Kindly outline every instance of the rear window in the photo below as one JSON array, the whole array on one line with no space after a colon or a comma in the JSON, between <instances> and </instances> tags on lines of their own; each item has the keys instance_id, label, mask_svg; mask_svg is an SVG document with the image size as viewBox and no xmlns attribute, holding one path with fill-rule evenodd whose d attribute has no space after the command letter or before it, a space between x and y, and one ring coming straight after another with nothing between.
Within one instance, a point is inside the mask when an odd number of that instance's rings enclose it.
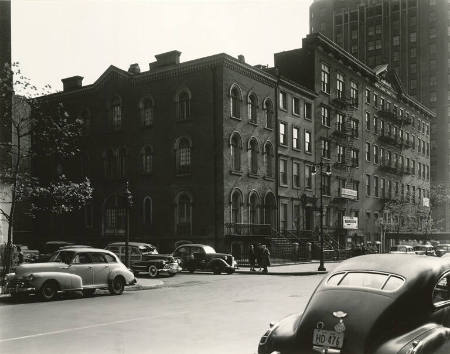
<instances>
[{"instance_id":1,"label":"rear window","mask_svg":"<svg viewBox=\"0 0 450 354\"><path fill-rule=\"evenodd\" d=\"M330 286L355 287L372 289L379 290L390 291L394 291L398 289L403 285L404 281L402 278L392 275L388 274L365 272L350 272L346 273L340 273L333 275L328 279L327 284Z\"/></svg>"}]
</instances>

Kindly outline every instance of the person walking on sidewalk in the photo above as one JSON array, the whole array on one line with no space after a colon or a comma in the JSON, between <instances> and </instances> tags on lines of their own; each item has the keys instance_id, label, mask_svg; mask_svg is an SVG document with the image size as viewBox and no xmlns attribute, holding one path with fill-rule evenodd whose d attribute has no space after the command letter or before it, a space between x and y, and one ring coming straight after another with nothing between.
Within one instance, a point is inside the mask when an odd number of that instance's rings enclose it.
<instances>
[{"instance_id":1,"label":"person walking on sidewalk","mask_svg":"<svg viewBox=\"0 0 450 354\"><path fill-rule=\"evenodd\" d=\"M268 271L267 267L270 266L270 253L266 245L262 245L262 250L261 265L263 269L263 273L267 273Z\"/></svg>"},{"instance_id":2,"label":"person walking on sidewalk","mask_svg":"<svg viewBox=\"0 0 450 354\"><path fill-rule=\"evenodd\" d=\"M263 251L263 247L259 242L256 247L255 252L256 261L258 265L260 271L262 268L262 261Z\"/></svg>"},{"instance_id":3,"label":"person walking on sidewalk","mask_svg":"<svg viewBox=\"0 0 450 354\"><path fill-rule=\"evenodd\" d=\"M250 266L250 271L255 271L255 264L256 256L254 246L252 243L249 248L249 253L248 257Z\"/></svg>"}]
</instances>

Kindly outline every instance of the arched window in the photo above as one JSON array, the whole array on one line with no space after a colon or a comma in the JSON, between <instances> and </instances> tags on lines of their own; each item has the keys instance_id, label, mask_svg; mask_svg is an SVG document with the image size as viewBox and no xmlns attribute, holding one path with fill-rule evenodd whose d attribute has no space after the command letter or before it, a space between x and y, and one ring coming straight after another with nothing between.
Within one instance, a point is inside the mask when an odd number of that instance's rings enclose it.
<instances>
[{"instance_id":1,"label":"arched window","mask_svg":"<svg viewBox=\"0 0 450 354\"><path fill-rule=\"evenodd\" d=\"M119 96L115 96L111 103L111 126L113 130L120 130L122 127L122 113L121 100Z\"/></svg>"},{"instance_id":2,"label":"arched window","mask_svg":"<svg viewBox=\"0 0 450 354\"><path fill-rule=\"evenodd\" d=\"M153 122L153 116L154 112L153 105L153 101L149 98L144 98L140 103L139 105L140 115L142 126L147 127L152 126Z\"/></svg>"},{"instance_id":3,"label":"arched window","mask_svg":"<svg viewBox=\"0 0 450 354\"><path fill-rule=\"evenodd\" d=\"M274 114L273 109L273 105L270 99L266 99L264 102L264 108L265 120L266 128L273 129L274 127L273 116Z\"/></svg>"},{"instance_id":4,"label":"arched window","mask_svg":"<svg viewBox=\"0 0 450 354\"><path fill-rule=\"evenodd\" d=\"M258 224L258 197L256 193L254 192L252 193L251 194L249 200L249 223L252 224Z\"/></svg>"},{"instance_id":5,"label":"arched window","mask_svg":"<svg viewBox=\"0 0 450 354\"><path fill-rule=\"evenodd\" d=\"M178 120L186 120L190 118L190 97L188 93L189 92L184 91L179 94L178 99Z\"/></svg>"},{"instance_id":6,"label":"arched window","mask_svg":"<svg viewBox=\"0 0 450 354\"><path fill-rule=\"evenodd\" d=\"M142 169L143 173L151 173L152 171L152 165L153 151L151 147L149 146L147 146L143 148L141 152L141 157Z\"/></svg>"},{"instance_id":7,"label":"arched window","mask_svg":"<svg viewBox=\"0 0 450 354\"><path fill-rule=\"evenodd\" d=\"M242 195L240 191L235 189L232 193L231 198L231 222L236 224L242 222L242 214L241 210L242 204Z\"/></svg>"},{"instance_id":8,"label":"arched window","mask_svg":"<svg viewBox=\"0 0 450 354\"><path fill-rule=\"evenodd\" d=\"M273 165L273 156L274 156L272 144L268 142L265 145L264 149L266 177L272 177L274 176Z\"/></svg>"},{"instance_id":9,"label":"arched window","mask_svg":"<svg viewBox=\"0 0 450 354\"><path fill-rule=\"evenodd\" d=\"M176 149L176 170L177 174L185 174L191 172L191 144L188 139L183 137L183 138L179 139Z\"/></svg>"},{"instance_id":10,"label":"arched window","mask_svg":"<svg viewBox=\"0 0 450 354\"><path fill-rule=\"evenodd\" d=\"M116 235L121 234L121 235L125 234L126 228L126 202L125 198L117 195L113 195L107 199L104 204L103 225L103 230L105 234L109 234Z\"/></svg>"},{"instance_id":11,"label":"arched window","mask_svg":"<svg viewBox=\"0 0 450 354\"><path fill-rule=\"evenodd\" d=\"M231 116L235 118L240 118L240 103L241 99L240 90L235 85L231 90L230 94Z\"/></svg>"},{"instance_id":12,"label":"arched window","mask_svg":"<svg viewBox=\"0 0 450 354\"><path fill-rule=\"evenodd\" d=\"M146 196L143 201L143 224L146 225L150 225L152 222L152 199L148 196Z\"/></svg>"},{"instance_id":13,"label":"arched window","mask_svg":"<svg viewBox=\"0 0 450 354\"><path fill-rule=\"evenodd\" d=\"M257 124L257 99L256 95L252 93L252 94L249 95L248 100L248 114L250 122Z\"/></svg>"},{"instance_id":14,"label":"arched window","mask_svg":"<svg viewBox=\"0 0 450 354\"><path fill-rule=\"evenodd\" d=\"M104 171L105 177L106 177L110 178L115 176L116 172L116 167L115 154L113 150L109 149L105 152L104 157Z\"/></svg>"},{"instance_id":15,"label":"arched window","mask_svg":"<svg viewBox=\"0 0 450 354\"><path fill-rule=\"evenodd\" d=\"M251 174L256 175L258 174L258 155L259 149L257 140L254 138L252 138L249 143L250 159L250 170Z\"/></svg>"},{"instance_id":16,"label":"arched window","mask_svg":"<svg viewBox=\"0 0 450 354\"><path fill-rule=\"evenodd\" d=\"M242 143L240 135L237 133L233 133L232 138L231 136L230 146L232 165L232 170L237 171L241 171L241 161L242 147Z\"/></svg>"},{"instance_id":17,"label":"arched window","mask_svg":"<svg viewBox=\"0 0 450 354\"><path fill-rule=\"evenodd\" d=\"M190 197L187 193L182 193L178 196L177 203L176 218L175 222L176 226L176 231L177 235L190 235L192 227L191 222L192 224L192 201Z\"/></svg>"},{"instance_id":18,"label":"arched window","mask_svg":"<svg viewBox=\"0 0 450 354\"><path fill-rule=\"evenodd\" d=\"M276 202L275 197L272 192L268 192L265 197L264 210L264 223L272 226L272 228L276 227L276 219L275 215L276 209Z\"/></svg>"},{"instance_id":19,"label":"arched window","mask_svg":"<svg viewBox=\"0 0 450 354\"><path fill-rule=\"evenodd\" d=\"M117 161L117 168L118 174L120 177L124 177L126 174L126 150L125 148L121 148L118 150Z\"/></svg>"}]
</instances>

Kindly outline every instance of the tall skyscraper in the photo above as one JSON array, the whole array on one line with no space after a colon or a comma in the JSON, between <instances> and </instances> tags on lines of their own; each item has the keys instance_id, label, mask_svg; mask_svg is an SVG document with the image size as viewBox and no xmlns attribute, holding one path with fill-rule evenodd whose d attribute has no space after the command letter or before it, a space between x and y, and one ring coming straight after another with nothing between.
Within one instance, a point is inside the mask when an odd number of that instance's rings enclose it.
<instances>
[{"instance_id":1,"label":"tall skyscraper","mask_svg":"<svg viewBox=\"0 0 450 354\"><path fill-rule=\"evenodd\" d=\"M387 64L396 71L403 85L403 90L436 112L437 116L431 127L431 175L433 184L443 183L450 184L450 143L449 139L450 95L450 2L446 0L315 0L310 8L310 31L324 34L354 56L372 67L382 64ZM450 228L450 214L447 210L443 225L448 231Z\"/></svg>"}]
</instances>

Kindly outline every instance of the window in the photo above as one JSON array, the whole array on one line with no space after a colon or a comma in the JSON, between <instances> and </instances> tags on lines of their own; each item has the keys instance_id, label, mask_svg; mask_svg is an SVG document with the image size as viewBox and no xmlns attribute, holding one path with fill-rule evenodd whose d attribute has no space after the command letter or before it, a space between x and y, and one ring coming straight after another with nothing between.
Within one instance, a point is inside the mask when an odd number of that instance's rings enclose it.
<instances>
[{"instance_id":1,"label":"window","mask_svg":"<svg viewBox=\"0 0 450 354\"><path fill-rule=\"evenodd\" d=\"M143 173L144 173L148 174L152 172L152 163L153 151L151 147L149 146L145 146L147 147L144 147L141 153L142 169Z\"/></svg>"},{"instance_id":2,"label":"window","mask_svg":"<svg viewBox=\"0 0 450 354\"><path fill-rule=\"evenodd\" d=\"M180 138L177 144L176 149L176 170L177 174L186 174L191 172L191 145L190 141L186 138Z\"/></svg>"},{"instance_id":3,"label":"window","mask_svg":"<svg viewBox=\"0 0 450 354\"><path fill-rule=\"evenodd\" d=\"M345 163L345 150L344 146L340 145L337 145L337 161L340 163Z\"/></svg>"},{"instance_id":4,"label":"window","mask_svg":"<svg viewBox=\"0 0 450 354\"><path fill-rule=\"evenodd\" d=\"M232 117L240 119L240 105L241 97L240 90L235 85L231 90L230 95L231 115Z\"/></svg>"},{"instance_id":5,"label":"window","mask_svg":"<svg viewBox=\"0 0 450 354\"><path fill-rule=\"evenodd\" d=\"M283 145L287 145L287 138L286 134L287 130L286 131L287 125L288 124L281 122L280 121L279 127L280 133L279 131L280 137L279 136L280 142L280 144Z\"/></svg>"},{"instance_id":6,"label":"window","mask_svg":"<svg viewBox=\"0 0 450 354\"><path fill-rule=\"evenodd\" d=\"M359 134L359 121L358 121L354 119L350 119L351 133L353 137L358 138Z\"/></svg>"},{"instance_id":7,"label":"window","mask_svg":"<svg viewBox=\"0 0 450 354\"><path fill-rule=\"evenodd\" d=\"M124 234L126 227L126 218L125 199L115 195L114 195L105 200L104 219L104 232L107 234Z\"/></svg>"},{"instance_id":8,"label":"window","mask_svg":"<svg viewBox=\"0 0 450 354\"><path fill-rule=\"evenodd\" d=\"M359 167L359 150L352 148L351 153L351 163L353 167Z\"/></svg>"},{"instance_id":9,"label":"window","mask_svg":"<svg viewBox=\"0 0 450 354\"><path fill-rule=\"evenodd\" d=\"M111 125L113 130L120 130L122 127L122 112L121 101L120 97L116 96L113 100L111 106L112 115L111 120Z\"/></svg>"},{"instance_id":10,"label":"window","mask_svg":"<svg viewBox=\"0 0 450 354\"><path fill-rule=\"evenodd\" d=\"M311 133L309 131L305 131L305 152L310 153L312 152Z\"/></svg>"},{"instance_id":11,"label":"window","mask_svg":"<svg viewBox=\"0 0 450 354\"><path fill-rule=\"evenodd\" d=\"M436 285L433 291L432 297L433 305L437 307L447 303L450 299L450 276L448 273L441 277L441 278Z\"/></svg>"},{"instance_id":12,"label":"window","mask_svg":"<svg viewBox=\"0 0 450 354\"><path fill-rule=\"evenodd\" d=\"M292 147L295 149L300 149L299 129L300 128L294 127L293 127L292 142Z\"/></svg>"},{"instance_id":13,"label":"window","mask_svg":"<svg viewBox=\"0 0 450 354\"><path fill-rule=\"evenodd\" d=\"M287 178L287 161L285 160L280 159L280 184L283 185L287 186L288 181Z\"/></svg>"},{"instance_id":14,"label":"window","mask_svg":"<svg viewBox=\"0 0 450 354\"><path fill-rule=\"evenodd\" d=\"M381 184L380 186L381 198L385 198L386 196L386 180L383 178L380 179Z\"/></svg>"},{"instance_id":15,"label":"window","mask_svg":"<svg viewBox=\"0 0 450 354\"><path fill-rule=\"evenodd\" d=\"M312 166L310 165L305 165L305 188L312 189Z\"/></svg>"},{"instance_id":16,"label":"window","mask_svg":"<svg viewBox=\"0 0 450 354\"><path fill-rule=\"evenodd\" d=\"M293 185L295 188L299 188L300 186L300 163L298 162L293 162L293 172L292 170L293 176Z\"/></svg>"},{"instance_id":17,"label":"window","mask_svg":"<svg viewBox=\"0 0 450 354\"><path fill-rule=\"evenodd\" d=\"M273 177L273 157L274 153L273 152L273 148L271 144L270 143L266 143L265 148L265 156L266 176L269 177Z\"/></svg>"},{"instance_id":18,"label":"window","mask_svg":"<svg viewBox=\"0 0 450 354\"><path fill-rule=\"evenodd\" d=\"M231 222L236 224L237 223L241 223L242 219L241 214L242 214L241 210L242 204L242 196L239 190L235 190L232 192L231 199Z\"/></svg>"},{"instance_id":19,"label":"window","mask_svg":"<svg viewBox=\"0 0 450 354\"><path fill-rule=\"evenodd\" d=\"M232 170L237 171L241 171L241 161L242 143L240 135L236 133L233 133L230 143L230 150L231 156Z\"/></svg>"},{"instance_id":20,"label":"window","mask_svg":"<svg viewBox=\"0 0 450 354\"><path fill-rule=\"evenodd\" d=\"M370 113L369 112L365 112L365 122L366 130L369 130L369 132L371 128L371 124Z\"/></svg>"},{"instance_id":21,"label":"window","mask_svg":"<svg viewBox=\"0 0 450 354\"><path fill-rule=\"evenodd\" d=\"M370 143L366 142L365 145L365 149L366 161L371 161L371 156Z\"/></svg>"},{"instance_id":22,"label":"window","mask_svg":"<svg viewBox=\"0 0 450 354\"><path fill-rule=\"evenodd\" d=\"M249 121L256 124L257 122L257 99L256 95L252 93L252 94L249 95L248 100L248 113Z\"/></svg>"},{"instance_id":23,"label":"window","mask_svg":"<svg viewBox=\"0 0 450 354\"><path fill-rule=\"evenodd\" d=\"M125 148L120 148L118 151L117 169L119 177L125 177L126 175L126 158L127 152Z\"/></svg>"},{"instance_id":24,"label":"window","mask_svg":"<svg viewBox=\"0 0 450 354\"><path fill-rule=\"evenodd\" d=\"M396 35L392 37L393 45L394 46L399 46L400 44L400 37L397 35Z\"/></svg>"},{"instance_id":25,"label":"window","mask_svg":"<svg viewBox=\"0 0 450 354\"><path fill-rule=\"evenodd\" d=\"M373 160L374 164L378 164L379 162L379 150L378 146L374 145L373 146Z\"/></svg>"},{"instance_id":26,"label":"window","mask_svg":"<svg viewBox=\"0 0 450 354\"><path fill-rule=\"evenodd\" d=\"M322 178L322 190L324 195L331 195L331 176L327 175L323 175Z\"/></svg>"},{"instance_id":27,"label":"window","mask_svg":"<svg viewBox=\"0 0 450 354\"><path fill-rule=\"evenodd\" d=\"M286 92L280 91L279 98L280 100L279 105L280 103L280 108L284 110L287 110L287 96Z\"/></svg>"},{"instance_id":28,"label":"window","mask_svg":"<svg viewBox=\"0 0 450 354\"><path fill-rule=\"evenodd\" d=\"M307 119L311 120L312 118L312 104L308 102L305 102L304 105L304 118Z\"/></svg>"},{"instance_id":29,"label":"window","mask_svg":"<svg viewBox=\"0 0 450 354\"><path fill-rule=\"evenodd\" d=\"M152 126L153 122L153 103L151 99L150 98L146 98L141 101L139 106L141 122L142 126L147 127L148 127Z\"/></svg>"},{"instance_id":30,"label":"window","mask_svg":"<svg viewBox=\"0 0 450 354\"><path fill-rule=\"evenodd\" d=\"M371 195L371 180L370 175L366 175L366 180L365 178L366 184L366 195L369 196Z\"/></svg>"},{"instance_id":31,"label":"window","mask_svg":"<svg viewBox=\"0 0 450 354\"><path fill-rule=\"evenodd\" d=\"M296 97L293 97L292 104L292 110L294 115L300 115L300 99Z\"/></svg>"},{"instance_id":32,"label":"window","mask_svg":"<svg viewBox=\"0 0 450 354\"><path fill-rule=\"evenodd\" d=\"M350 97L353 105L357 107L358 105L358 87L356 83L352 81L350 85Z\"/></svg>"},{"instance_id":33,"label":"window","mask_svg":"<svg viewBox=\"0 0 450 354\"><path fill-rule=\"evenodd\" d=\"M330 157L330 144L329 140L323 139L321 139L321 157L329 159Z\"/></svg>"},{"instance_id":34,"label":"window","mask_svg":"<svg viewBox=\"0 0 450 354\"><path fill-rule=\"evenodd\" d=\"M338 98L343 98L344 96L345 89L344 84L344 78L342 74L338 73L337 72L336 79L336 94Z\"/></svg>"},{"instance_id":35,"label":"window","mask_svg":"<svg viewBox=\"0 0 450 354\"><path fill-rule=\"evenodd\" d=\"M176 208L177 208L175 224L176 226L176 235L191 235L191 229L192 207L192 202L190 197L186 193L182 193L178 198Z\"/></svg>"},{"instance_id":36,"label":"window","mask_svg":"<svg viewBox=\"0 0 450 354\"><path fill-rule=\"evenodd\" d=\"M329 108L322 106L321 109L321 117L322 125L327 126L325 127L330 127L330 119Z\"/></svg>"},{"instance_id":37,"label":"window","mask_svg":"<svg viewBox=\"0 0 450 354\"><path fill-rule=\"evenodd\" d=\"M255 192L251 193L249 203L249 220L250 224L258 224L258 196Z\"/></svg>"},{"instance_id":38,"label":"window","mask_svg":"<svg viewBox=\"0 0 450 354\"><path fill-rule=\"evenodd\" d=\"M417 38L417 36L416 32L413 32L409 34L409 42L411 43L415 43Z\"/></svg>"},{"instance_id":39,"label":"window","mask_svg":"<svg viewBox=\"0 0 450 354\"><path fill-rule=\"evenodd\" d=\"M336 129L341 132L344 131L344 118L343 114L339 113L337 113L336 116Z\"/></svg>"},{"instance_id":40,"label":"window","mask_svg":"<svg viewBox=\"0 0 450 354\"><path fill-rule=\"evenodd\" d=\"M111 149L108 149L104 154L104 171L105 177L106 177L110 178L115 176L116 172L116 156L115 152Z\"/></svg>"},{"instance_id":41,"label":"window","mask_svg":"<svg viewBox=\"0 0 450 354\"><path fill-rule=\"evenodd\" d=\"M254 175L258 175L258 158L259 148L257 140L254 138L252 138L249 143L250 157L250 173Z\"/></svg>"},{"instance_id":42,"label":"window","mask_svg":"<svg viewBox=\"0 0 450 354\"><path fill-rule=\"evenodd\" d=\"M188 93L189 92L182 91L178 96L178 120L182 120L181 121L190 119L190 97Z\"/></svg>"},{"instance_id":43,"label":"window","mask_svg":"<svg viewBox=\"0 0 450 354\"><path fill-rule=\"evenodd\" d=\"M325 64L322 63L321 68L321 90L326 93L328 93L330 92L329 79L329 67Z\"/></svg>"},{"instance_id":44,"label":"window","mask_svg":"<svg viewBox=\"0 0 450 354\"><path fill-rule=\"evenodd\" d=\"M374 133L377 134L378 134L378 119L375 115L373 118L373 123Z\"/></svg>"},{"instance_id":45,"label":"window","mask_svg":"<svg viewBox=\"0 0 450 354\"><path fill-rule=\"evenodd\" d=\"M365 92L365 100L367 104L370 104L371 100L371 93L369 89L366 89Z\"/></svg>"},{"instance_id":46,"label":"window","mask_svg":"<svg viewBox=\"0 0 450 354\"><path fill-rule=\"evenodd\" d=\"M146 225L150 225L152 222L152 199L148 196L144 198L143 203L143 223Z\"/></svg>"},{"instance_id":47,"label":"window","mask_svg":"<svg viewBox=\"0 0 450 354\"><path fill-rule=\"evenodd\" d=\"M374 185L374 195L375 197L379 197L379 178L376 176L373 177Z\"/></svg>"}]
</instances>

